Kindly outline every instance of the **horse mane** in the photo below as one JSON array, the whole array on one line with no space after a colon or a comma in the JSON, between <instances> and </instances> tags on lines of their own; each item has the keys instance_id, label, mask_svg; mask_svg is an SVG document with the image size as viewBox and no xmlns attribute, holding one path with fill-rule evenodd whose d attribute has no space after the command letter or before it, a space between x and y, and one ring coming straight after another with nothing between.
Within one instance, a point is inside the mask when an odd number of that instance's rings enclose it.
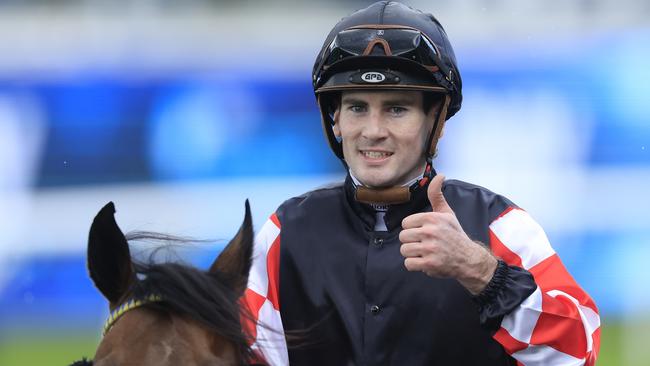
<instances>
[{"instance_id":1,"label":"horse mane","mask_svg":"<svg viewBox=\"0 0 650 366\"><path fill-rule=\"evenodd\" d=\"M93 361L89 360L88 360L84 357L82 360L76 361L69 365L70 366L93 366Z\"/></svg>"},{"instance_id":2,"label":"horse mane","mask_svg":"<svg viewBox=\"0 0 650 366\"><path fill-rule=\"evenodd\" d=\"M153 263L154 252L147 262L133 261L134 270L138 279L133 283L130 293L130 298L138 300L146 299L149 295L157 295L163 300L149 303L143 306L151 309L188 317L231 342L239 352L244 364L252 359L253 354L249 344L252 338L242 330L240 316L247 316L245 309L239 307L239 298L241 294L234 291L232 285L243 280L222 272L211 273L180 263ZM168 243L177 243L196 242L188 239L153 233L149 235L139 232L133 235L127 235L127 240L143 240L164 241Z\"/></svg>"}]
</instances>

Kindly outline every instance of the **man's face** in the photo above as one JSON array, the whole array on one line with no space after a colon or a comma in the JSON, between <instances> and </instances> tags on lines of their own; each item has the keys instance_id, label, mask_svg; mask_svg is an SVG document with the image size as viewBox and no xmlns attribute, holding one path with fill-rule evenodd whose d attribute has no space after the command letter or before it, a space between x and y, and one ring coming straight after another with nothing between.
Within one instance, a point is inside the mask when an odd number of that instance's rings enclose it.
<instances>
[{"instance_id":1,"label":"man's face","mask_svg":"<svg viewBox=\"0 0 650 366\"><path fill-rule=\"evenodd\" d=\"M433 125L435 107L426 115L423 109L423 97L421 92L415 91L351 91L342 93L340 106L334 116L334 134L342 139L343 155L354 176L367 186L376 188L402 185L423 172L425 165L425 144Z\"/></svg>"}]
</instances>

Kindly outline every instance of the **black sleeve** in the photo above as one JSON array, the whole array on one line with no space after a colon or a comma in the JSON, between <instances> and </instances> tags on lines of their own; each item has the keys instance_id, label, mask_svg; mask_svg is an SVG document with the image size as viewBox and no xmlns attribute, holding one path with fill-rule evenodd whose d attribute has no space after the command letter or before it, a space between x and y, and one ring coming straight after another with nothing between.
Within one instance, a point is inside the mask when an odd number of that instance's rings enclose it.
<instances>
[{"instance_id":1,"label":"black sleeve","mask_svg":"<svg viewBox=\"0 0 650 366\"><path fill-rule=\"evenodd\" d=\"M481 324L489 329L496 331L499 327L504 316L508 314L518 307L522 302L534 292L537 286L531 273L522 268L514 266L510 266L501 260L498 260L498 265L492 278L484 290L473 298L477 304L479 309L479 316Z\"/></svg>"}]
</instances>

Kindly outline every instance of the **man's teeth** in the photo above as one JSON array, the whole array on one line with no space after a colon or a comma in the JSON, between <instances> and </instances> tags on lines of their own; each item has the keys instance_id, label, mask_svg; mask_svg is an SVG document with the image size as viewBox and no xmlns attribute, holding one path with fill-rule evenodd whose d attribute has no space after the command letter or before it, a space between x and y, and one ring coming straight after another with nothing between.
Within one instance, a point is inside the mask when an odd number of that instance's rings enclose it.
<instances>
[{"instance_id":1,"label":"man's teeth","mask_svg":"<svg viewBox=\"0 0 650 366\"><path fill-rule=\"evenodd\" d=\"M387 152L369 151L362 151L363 155L370 158L383 158L389 156L393 154Z\"/></svg>"}]
</instances>

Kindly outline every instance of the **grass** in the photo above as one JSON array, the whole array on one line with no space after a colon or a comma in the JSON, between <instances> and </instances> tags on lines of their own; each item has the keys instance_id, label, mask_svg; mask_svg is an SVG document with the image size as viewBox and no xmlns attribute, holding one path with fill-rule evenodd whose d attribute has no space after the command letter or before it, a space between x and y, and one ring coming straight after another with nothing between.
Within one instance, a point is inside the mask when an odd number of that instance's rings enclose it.
<instances>
[{"instance_id":1,"label":"grass","mask_svg":"<svg viewBox=\"0 0 650 366\"><path fill-rule=\"evenodd\" d=\"M623 365L622 338L625 332L625 327L619 322L614 323L604 323L601 329L601 344L600 351L597 363L598 366L616 366ZM629 366L640 366L642 363L638 363Z\"/></svg>"},{"instance_id":2,"label":"grass","mask_svg":"<svg viewBox=\"0 0 650 366\"><path fill-rule=\"evenodd\" d=\"M8 333L3 330L0 340L0 365L5 366L64 366L69 365L73 362L79 360L83 357L92 358L99 341L98 335L95 331L89 332L79 332L56 335L49 332L46 334L38 334L34 331L31 336L22 331L8 339Z\"/></svg>"},{"instance_id":3,"label":"grass","mask_svg":"<svg viewBox=\"0 0 650 366\"><path fill-rule=\"evenodd\" d=\"M64 366L68 365L84 356L92 359L99 340L99 330L91 330L72 332L67 332L60 334L31 332L27 333L23 330L15 332L8 332L4 329L0 335L0 366ZM647 361L650 357L650 348L645 344L650 328L650 320L640 320L632 322L609 321L604 322L601 334L601 349L597 366L638 366L647 365Z\"/></svg>"}]
</instances>

